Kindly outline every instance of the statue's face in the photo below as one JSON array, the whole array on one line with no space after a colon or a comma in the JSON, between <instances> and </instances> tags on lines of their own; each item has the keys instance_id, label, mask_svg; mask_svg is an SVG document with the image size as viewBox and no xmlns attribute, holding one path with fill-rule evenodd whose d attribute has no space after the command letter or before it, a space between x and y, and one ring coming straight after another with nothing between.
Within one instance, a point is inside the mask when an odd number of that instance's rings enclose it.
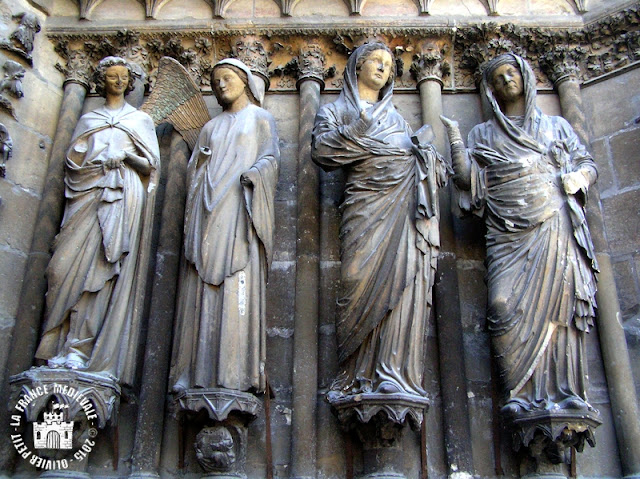
<instances>
[{"instance_id":1,"label":"statue's face","mask_svg":"<svg viewBox=\"0 0 640 479\"><path fill-rule=\"evenodd\" d=\"M105 90L108 95L124 95L129 82L129 72L126 66L120 65L115 65L107 68L105 75Z\"/></svg>"},{"instance_id":2,"label":"statue's face","mask_svg":"<svg viewBox=\"0 0 640 479\"><path fill-rule=\"evenodd\" d=\"M371 52L363 63L358 74L358 82L371 89L378 91L382 89L388 80L391 73L393 62L392 58L388 51L381 49Z\"/></svg>"},{"instance_id":3,"label":"statue's face","mask_svg":"<svg viewBox=\"0 0 640 479\"><path fill-rule=\"evenodd\" d=\"M491 77L491 83L492 89L499 102L504 103L508 103L514 101L524 93L523 82L522 76L518 67L510 64L502 64L493 73Z\"/></svg>"},{"instance_id":4,"label":"statue's face","mask_svg":"<svg viewBox=\"0 0 640 479\"><path fill-rule=\"evenodd\" d=\"M228 105L232 104L245 94L245 84L241 78L232 70L228 68L220 67L214 70L213 81L217 97L223 104Z\"/></svg>"}]
</instances>

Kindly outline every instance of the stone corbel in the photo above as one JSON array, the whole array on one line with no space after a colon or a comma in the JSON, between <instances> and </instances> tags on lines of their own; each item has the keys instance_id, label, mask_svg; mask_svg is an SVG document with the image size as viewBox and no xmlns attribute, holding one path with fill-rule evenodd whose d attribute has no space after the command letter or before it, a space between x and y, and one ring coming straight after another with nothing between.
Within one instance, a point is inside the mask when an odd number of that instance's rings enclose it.
<instances>
[{"instance_id":1,"label":"stone corbel","mask_svg":"<svg viewBox=\"0 0 640 479\"><path fill-rule=\"evenodd\" d=\"M433 3L433 0L416 0L417 5L419 9L419 13L422 15L430 15L430 8Z\"/></svg>"},{"instance_id":2,"label":"stone corbel","mask_svg":"<svg viewBox=\"0 0 640 479\"><path fill-rule=\"evenodd\" d=\"M41 29L40 21L34 13L23 12L13 16L12 18L19 21L19 24L15 31L11 34L9 39L0 39L0 48L15 53L19 55L32 65L32 53L34 45L34 40L35 36Z\"/></svg>"}]
</instances>

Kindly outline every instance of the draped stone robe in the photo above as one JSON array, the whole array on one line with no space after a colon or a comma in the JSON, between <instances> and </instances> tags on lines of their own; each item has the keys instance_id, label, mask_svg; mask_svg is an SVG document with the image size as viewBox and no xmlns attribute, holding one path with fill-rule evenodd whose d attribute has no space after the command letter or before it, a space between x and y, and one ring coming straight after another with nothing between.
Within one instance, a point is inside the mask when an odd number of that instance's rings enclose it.
<instances>
[{"instance_id":1,"label":"draped stone robe","mask_svg":"<svg viewBox=\"0 0 640 479\"><path fill-rule=\"evenodd\" d=\"M572 409L588 407L586 392L587 384L585 336L593 324L596 305L595 297L597 264L584 212L585 190L570 196L564 192L561 174L584 169L595 178L596 171L594 162L566 120L542 114L535 106L535 78L522 66L528 110L520 123L503 115L490 91L486 90L495 114L494 118L475 127L468 136L468 151L472 160L471 191L462 193L461 206L484 215L486 226L488 300L488 323L507 401L527 410L552 408L555 404Z\"/></svg>"},{"instance_id":2,"label":"draped stone robe","mask_svg":"<svg viewBox=\"0 0 640 479\"><path fill-rule=\"evenodd\" d=\"M125 103L122 109L116 112L103 107L81 116L65 161L65 188L66 206L62 225L53 247L54 253L46 272L49 284L43 336L36 354L36 358L47 359L74 353L86 360L86 370L109 374L127 384L133 381L147 267L155 192L159 168L159 149L153 122L148 115ZM153 169L150 177L143 176L124 160L119 168L107 169L103 163L115 153L123 150L145 158Z\"/></svg>"},{"instance_id":3,"label":"draped stone robe","mask_svg":"<svg viewBox=\"0 0 640 479\"><path fill-rule=\"evenodd\" d=\"M437 189L446 180L446 170L441 158L431 146L421 149L412 146L410 128L391 103L392 84L383 89L381 101L370 107L374 120L372 126L365 131L354 128L361 106L358 94L353 54L345 74L345 86L338 100L321 108L317 115L313 136L313 160L325 169L344 168L347 175L340 230L341 252L341 292L338 302L336 325L341 372L331 388L336 394L347 395L365 392L403 392L421 396L425 394L422 384L425 330L432 302L431 290L433 285L439 246L437 207Z\"/></svg>"},{"instance_id":4,"label":"draped stone robe","mask_svg":"<svg viewBox=\"0 0 640 479\"><path fill-rule=\"evenodd\" d=\"M241 111L234 113L224 111L204 126L188 166L188 191L184 231L184 259L181 271L176 320L176 331L171 371L170 386L175 391L191 388L209 388L220 387L244 391L260 392L265 390L265 292L268 268L272 256L275 215L274 198L279 169L279 148L274 118L265 110L250 104ZM240 181L241 175L251 168L259 179L250 186L243 186Z\"/></svg>"}]
</instances>

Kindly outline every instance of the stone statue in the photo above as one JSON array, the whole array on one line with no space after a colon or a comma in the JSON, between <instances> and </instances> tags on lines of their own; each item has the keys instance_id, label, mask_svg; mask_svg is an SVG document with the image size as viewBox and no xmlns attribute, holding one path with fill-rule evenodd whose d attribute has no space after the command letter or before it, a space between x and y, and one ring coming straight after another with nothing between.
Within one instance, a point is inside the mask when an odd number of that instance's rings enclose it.
<instances>
[{"instance_id":1,"label":"stone statue","mask_svg":"<svg viewBox=\"0 0 640 479\"><path fill-rule=\"evenodd\" d=\"M12 16L13 20L18 20L19 24L15 31L11 34L9 38L4 38L0 39L0 48L18 54L28 61L30 65L32 62L32 54L34 46L35 35L41 30L41 25L39 19L35 14L27 12L23 12Z\"/></svg>"},{"instance_id":2,"label":"stone statue","mask_svg":"<svg viewBox=\"0 0 640 479\"><path fill-rule=\"evenodd\" d=\"M66 206L61 229L55 241L53 255L47 270L49 286L43 335L36 354L37 358L48 360L49 367L75 369L105 374L130 385L134 375L139 326L150 240L155 190L159 169L159 149L153 122L147 114L137 110L125 101L124 95L132 89L134 79L129 65L123 58L107 57L100 62L96 71L96 89L106 97L105 105L82 116L78 123L65 160L65 188Z\"/></svg>"},{"instance_id":3,"label":"stone statue","mask_svg":"<svg viewBox=\"0 0 640 479\"><path fill-rule=\"evenodd\" d=\"M260 106L262 97L251 72L241 61L226 58L215 65L212 75L212 85L223 112L207 123L201 131L188 166L188 189L184 231L184 260L181 271L175 340L172 360L170 384L174 392L197 388L225 388L239 391L260 392L265 391L265 293L268 267L272 259L274 222L274 199L279 170L279 150L274 118Z\"/></svg>"},{"instance_id":4,"label":"stone statue","mask_svg":"<svg viewBox=\"0 0 640 479\"><path fill-rule=\"evenodd\" d=\"M391 102L394 78L392 53L382 42L361 45L351 54L344 75L344 86L338 100L319 109L313 134L313 160L325 170L345 168L346 180L340 232L341 246L341 288L336 321L340 372L330 389L329 400L363 393L425 395L422 383L425 330L432 302L432 291L439 247L437 189L447 182L447 166L432 145L422 139L424 128L412 138L412 131Z\"/></svg>"},{"instance_id":5,"label":"stone statue","mask_svg":"<svg viewBox=\"0 0 640 479\"><path fill-rule=\"evenodd\" d=\"M594 162L568 123L563 118L544 115L536 106L536 84L534 74L528 64L519 56L509 53L491 60L483 72L482 90L493 111L493 118L470 131L466 150L455 122L443 118L450 139L456 185L460 191L460 206L484 216L486 224L488 303L488 323L504 389L506 403L502 409L503 415L514 416L540 411L593 411L587 400L587 358L585 350L585 335L593 325L596 306L595 297L597 264L584 210L587 190L595 181L597 174Z\"/></svg>"}]
</instances>

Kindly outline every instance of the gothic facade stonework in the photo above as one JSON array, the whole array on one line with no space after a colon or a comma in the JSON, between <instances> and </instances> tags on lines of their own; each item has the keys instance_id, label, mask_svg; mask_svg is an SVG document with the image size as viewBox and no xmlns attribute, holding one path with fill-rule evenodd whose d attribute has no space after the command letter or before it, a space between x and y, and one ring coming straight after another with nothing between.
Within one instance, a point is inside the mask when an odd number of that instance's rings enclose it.
<instances>
[{"instance_id":1,"label":"gothic facade stonework","mask_svg":"<svg viewBox=\"0 0 640 479\"><path fill-rule=\"evenodd\" d=\"M451 185L440 191L440 248L431 315L426 322L422 385L426 392L424 408L400 410L384 403L337 411L324 399L339 371L335 321L341 280L340 231L345 179L343 171L323 171L311 161L312 130L317 110L339 98L349 55L363 43L382 42L392 50L395 73L392 104L413 131L430 122L435 146L450 162L448 145L439 113L458 121L463 140L474 126L487 120L491 110L482 100L480 81L486 61L510 51L528 61L534 72L538 105L544 114L565 116L593 157L600 176L589 194L587 215L600 267L596 334L588 334L589 402L600 411L602 426L590 421L591 430L561 453L564 460L542 472L570 477L640 477L640 427L637 416L640 387L640 91L640 2L624 0L325 0L0 0L0 122L4 128L0 205L0 335L1 401L11 410L20 392L39 377L24 372L42 363L34 359L45 319L46 270L64 213L64 160L80 115L103 106L93 80L97 64L106 56L121 56L133 65L136 88L125 98L138 109L156 88L162 57L172 57L186 69L212 117L223 111L212 91L211 76L215 63L230 56L246 64L265 95L264 107L275 119L281 160L274 201L273 249L266 291L266 393L176 395L171 392L169 375L179 290L190 143L165 122L157 127L160 156L154 216L147 226L150 239L144 298L138 305L140 320L132 381L108 396L109 408L93 398L101 416L93 449L65 472L75 477L183 477L245 475L249 478L351 478L360 476L417 478L524 476L536 468L516 443L544 449L543 435L559 437L569 428L555 420L514 431L501 422L500 376L493 359L487 317L484 220L461 212ZM0 417L0 472L9 476L36 477L41 472L20 456L12 439L11 414L6 407ZM346 423L357 415L369 429L356 430ZM91 389L91 374L85 373L80 390ZM406 416L414 429L399 426ZM28 421L40 421L31 408Z\"/></svg>"}]
</instances>

